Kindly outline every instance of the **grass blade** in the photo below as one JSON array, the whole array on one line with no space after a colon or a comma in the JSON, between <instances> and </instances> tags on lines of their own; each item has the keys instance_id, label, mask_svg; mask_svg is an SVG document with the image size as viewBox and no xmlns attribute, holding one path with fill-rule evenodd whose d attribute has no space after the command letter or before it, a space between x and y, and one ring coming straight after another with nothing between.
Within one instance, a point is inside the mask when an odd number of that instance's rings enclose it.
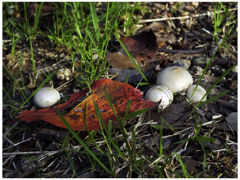
<instances>
[{"instance_id":1,"label":"grass blade","mask_svg":"<svg viewBox=\"0 0 240 180\"><path fill-rule=\"evenodd\" d=\"M126 47L122 42L118 36L116 34L115 36L120 43L123 48L133 63L139 72L147 83L148 83L148 80L147 79L139 67L136 63L132 56Z\"/></svg>"},{"instance_id":2,"label":"grass blade","mask_svg":"<svg viewBox=\"0 0 240 180\"><path fill-rule=\"evenodd\" d=\"M67 151L66 150L66 155L70 164L71 168L73 172L72 178L73 177L77 177L77 171L72 160L72 159Z\"/></svg>"},{"instance_id":3,"label":"grass blade","mask_svg":"<svg viewBox=\"0 0 240 180\"><path fill-rule=\"evenodd\" d=\"M213 88L228 74L236 65L237 67L237 64L232 66L224 72L217 80L217 81L214 82L210 88L202 98L193 110L192 113L199 107L201 103L204 104L203 105L207 103L205 102L204 102L202 103L202 102L203 98L204 98L211 92L212 88ZM198 85L200 83L201 79L202 78L200 78L197 84ZM210 64L208 63L207 67L204 69L206 70ZM224 94L223 95L227 93L226 91L220 94ZM215 51L215 54L212 56L214 57L216 53ZM201 77L205 74L203 72L203 75ZM210 62L212 59L211 57L211 59ZM209 102L208 100L207 102Z\"/></svg>"},{"instance_id":4,"label":"grass blade","mask_svg":"<svg viewBox=\"0 0 240 180\"><path fill-rule=\"evenodd\" d=\"M98 25L98 19L95 6L94 2L90 2L90 8L92 17L93 25L95 30L97 41L98 43L100 40L100 33Z\"/></svg>"},{"instance_id":5,"label":"grass blade","mask_svg":"<svg viewBox=\"0 0 240 180\"><path fill-rule=\"evenodd\" d=\"M68 129L70 132L75 138L84 148L95 160L99 163L102 167L103 168L110 174L112 175L112 174L109 170L95 155L86 145L80 138L77 134L72 128L66 120L60 111L55 107L54 108L64 124Z\"/></svg>"}]
</instances>

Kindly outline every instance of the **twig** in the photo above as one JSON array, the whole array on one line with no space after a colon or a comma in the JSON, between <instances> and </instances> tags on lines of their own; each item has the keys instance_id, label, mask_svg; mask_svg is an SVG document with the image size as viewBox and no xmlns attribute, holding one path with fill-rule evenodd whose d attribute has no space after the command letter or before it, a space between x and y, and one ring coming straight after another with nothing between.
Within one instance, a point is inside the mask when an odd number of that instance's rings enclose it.
<instances>
[{"instance_id":1,"label":"twig","mask_svg":"<svg viewBox=\"0 0 240 180\"><path fill-rule=\"evenodd\" d=\"M159 52L175 53L190 54L195 54L202 53L207 50L206 49L204 46L203 48L199 48L195 50L183 50L169 49L159 48L158 51Z\"/></svg>"},{"instance_id":2,"label":"twig","mask_svg":"<svg viewBox=\"0 0 240 180\"><path fill-rule=\"evenodd\" d=\"M202 29L202 30L209 34L213 36L213 34L209 31L203 28Z\"/></svg>"},{"instance_id":3,"label":"twig","mask_svg":"<svg viewBox=\"0 0 240 180\"><path fill-rule=\"evenodd\" d=\"M154 167L152 166L159 162L163 162L164 161L163 157L163 153L161 156L157 158L152 162L150 163L148 167L150 168Z\"/></svg>"},{"instance_id":4,"label":"twig","mask_svg":"<svg viewBox=\"0 0 240 180\"><path fill-rule=\"evenodd\" d=\"M20 155L35 154L42 154L42 152L40 151L32 151L30 152L19 152L7 153L3 153L3 156L12 155ZM62 151L63 150L59 150L55 151L44 151L44 154L48 154L49 155L57 153Z\"/></svg>"},{"instance_id":5,"label":"twig","mask_svg":"<svg viewBox=\"0 0 240 180\"><path fill-rule=\"evenodd\" d=\"M55 89L58 91L62 90L63 88L67 86L67 84L71 82L71 81L75 79L73 78L72 78L57 88Z\"/></svg>"},{"instance_id":6,"label":"twig","mask_svg":"<svg viewBox=\"0 0 240 180\"><path fill-rule=\"evenodd\" d=\"M2 43L6 43L11 42L13 41L10 39L8 40L2 40Z\"/></svg>"},{"instance_id":7,"label":"twig","mask_svg":"<svg viewBox=\"0 0 240 180\"><path fill-rule=\"evenodd\" d=\"M143 78L142 76L139 82L136 87L136 90L142 81L143 79Z\"/></svg>"},{"instance_id":8,"label":"twig","mask_svg":"<svg viewBox=\"0 0 240 180\"><path fill-rule=\"evenodd\" d=\"M42 162L40 163L31 169L23 173L16 177L19 178L23 178L28 176L32 174L33 173L35 173L33 172L39 169L45 165L46 163L47 162Z\"/></svg>"},{"instance_id":9,"label":"twig","mask_svg":"<svg viewBox=\"0 0 240 180\"><path fill-rule=\"evenodd\" d=\"M16 122L15 124L11 126L9 130L6 131L8 132L5 132L4 136L7 137L7 136L11 130L19 124L19 122ZM16 121L14 120L13 120L14 122ZM13 122L12 121L12 123L13 123Z\"/></svg>"},{"instance_id":10,"label":"twig","mask_svg":"<svg viewBox=\"0 0 240 180\"><path fill-rule=\"evenodd\" d=\"M13 144L10 146L4 149L3 150L3 151L10 148L18 145L28 141L32 139L33 138L28 138L30 139L27 139L15 144Z\"/></svg>"},{"instance_id":11,"label":"twig","mask_svg":"<svg viewBox=\"0 0 240 180\"><path fill-rule=\"evenodd\" d=\"M212 12L208 11L207 13L199 14L194 15L190 16L174 17L162 18L153 19L139 20L138 24L139 23L143 23L152 22L160 21L173 20L178 20L191 18L196 17L207 16L207 15L209 16L214 14L214 12ZM229 11L233 11L239 9L237 8L231 8L233 9L229 9ZM222 10L222 11L219 12L221 13L226 12L224 11L226 10Z\"/></svg>"}]
</instances>

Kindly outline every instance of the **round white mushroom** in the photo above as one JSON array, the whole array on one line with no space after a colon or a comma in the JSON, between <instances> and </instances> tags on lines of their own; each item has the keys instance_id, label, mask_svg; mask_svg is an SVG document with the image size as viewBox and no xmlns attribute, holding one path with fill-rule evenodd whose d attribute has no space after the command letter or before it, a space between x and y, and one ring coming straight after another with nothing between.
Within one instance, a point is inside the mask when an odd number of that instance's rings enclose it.
<instances>
[{"instance_id":1,"label":"round white mushroom","mask_svg":"<svg viewBox=\"0 0 240 180\"><path fill-rule=\"evenodd\" d=\"M186 96L186 97L190 100L191 95L192 97L191 99L191 101L196 102L201 100L206 93L206 90L202 87L198 85L198 86L195 92L194 92L195 86L196 88L196 85L192 85L192 86L188 88ZM202 101L206 101L207 100L206 95ZM192 93L193 95L193 97L192 95ZM193 91L194 93L194 94L193 93Z\"/></svg>"},{"instance_id":2,"label":"round white mushroom","mask_svg":"<svg viewBox=\"0 0 240 180\"><path fill-rule=\"evenodd\" d=\"M64 80L65 78L64 72L64 68L60 69L59 69L56 74L57 78L57 79Z\"/></svg>"},{"instance_id":3,"label":"round white mushroom","mask_svg":"<svg viewBox=\"0 0 240 180\"><path fill-rule=\"evenodd\" d=\"M158 108L162 110L169 106L172 103L173 99L173 95L171 91L166 87L162 86L155 86L151 88L150 88L145 95L145 99L149 100L153 102L157 102L161 101L161 103L160 103Z\"/></svg>"},{"instance_id":4,"label":"round white mushroom","mask_svg":"<svg viewBox=\"0 0 240 180\"><path fill-rule=\"evenodd\" d=\"M34 99L34 101L35 105L39 107L40 108L44 108L52 106L57 103L60 99L60 95L59 93L56 89L49 87L45 87L41 89L35 94Z\"/></svg>"},{"instance_id":5,"label":"round white mushroom","mask_svg":"<svg viewBox=\"0 0 240 180\"><path fill-rule=\"evenodd\" d=\"M185 91L193 84L193 79L190 73L185 69L181 67L176 66L172 66L163 70L158 76L157 79L157 85L165 86L166 87L173 93Z\"/></svg>"}]
</instances>

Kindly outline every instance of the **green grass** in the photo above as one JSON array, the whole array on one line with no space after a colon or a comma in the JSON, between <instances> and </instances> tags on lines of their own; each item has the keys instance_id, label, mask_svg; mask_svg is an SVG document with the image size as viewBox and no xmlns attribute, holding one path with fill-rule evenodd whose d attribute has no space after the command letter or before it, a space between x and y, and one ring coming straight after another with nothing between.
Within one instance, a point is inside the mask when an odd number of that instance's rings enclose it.
<instances>
[{"instance_id":1,"label":"green grass","mask_svg":"<svg viewBox=\"0 0 240 180\"><path fill-rule=\"evenodd\" d=\"M232 2L228 8L227 8L223 5L224 4L220 2L218 3L213 3L214 11L214 27L213 40L216 41L216 42L219 47L223 47L229 49L229 48L225 42L231 33L234 27L236 26L237 20L233 18L232 13L228 10L232 7ZM214 97L211 98L204 102L201 101L211 92L211 90L229 73L232 69L238 65L236 64L235 64L224 72L212 85L193 110L192 113L199 107L200 107L214 100L219 98L229 92L230 91L226 91L219 94ZM200 83L203 77L210 66L214 58L219 51L214 52L214 53L209 61L197 83L196 88ZM227 29L222 41L220 41L220 33L223 33L223 27L221 26L225 26ZM225 19L227 15L230 16L230 20L225 24L229 24L230 25L225 25L223 21ZM189 100L191 103L191 98L192 98L194 94L196 89L195 89L192 95ZM222 15L220 12L223 8L225 12Z\"/></svg>"}]
</instances>

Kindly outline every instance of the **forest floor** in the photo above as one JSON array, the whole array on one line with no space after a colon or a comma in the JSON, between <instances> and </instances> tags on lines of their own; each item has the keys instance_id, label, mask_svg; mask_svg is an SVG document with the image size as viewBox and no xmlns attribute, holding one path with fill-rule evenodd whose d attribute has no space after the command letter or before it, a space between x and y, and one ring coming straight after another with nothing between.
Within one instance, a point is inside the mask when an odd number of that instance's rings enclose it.
<instances>
[{"instance_id":1,"label":"forest floor","mask_svg":"<svg viewBox=\"0 0 240 180\"><path fill-rule=\"evenodd\" d=\"M3 7L3 63L3 85L3 141L2 145L3 177L8 178L17 177L74 178L111 178L115 177L124 178L165 178L185 177L214 178L238 178L237 154L238 144L237 132L238 102L238 77L237 60L238 50L237 41L238 35L237 19L238 3L210 3L206 2L168 3L121 3L117 2L107 3L10 3L4 2ZM141 91L144 95L149 88L155 85L158 74L164 69L173 65L184 67L193 76L193 84L199 83L208 93L206 102L188 103L184 92L174 94L174 99L170 106L160 112L155 108L125 120L123 126L114 123L105 130L81 131L72 131L66 128L62 128L41 120L32 122L26 122L17 118L21 113L27 110L36 110L33 100L33 95L42 87L55 87L62 95L61 103L65 102L72 94L82 91L98 79L111 79L127 83ZM119 38L131 54L130 59L120 44ZM64 114L75 107L73 105L61 113ZM142 46L135 42L142 41L149 42ZM132 60L138 65L138 70ZM80 103L83 99L76 101ZM154 46L157 51L153 51Z\"/></svg>"}]
</instances>

